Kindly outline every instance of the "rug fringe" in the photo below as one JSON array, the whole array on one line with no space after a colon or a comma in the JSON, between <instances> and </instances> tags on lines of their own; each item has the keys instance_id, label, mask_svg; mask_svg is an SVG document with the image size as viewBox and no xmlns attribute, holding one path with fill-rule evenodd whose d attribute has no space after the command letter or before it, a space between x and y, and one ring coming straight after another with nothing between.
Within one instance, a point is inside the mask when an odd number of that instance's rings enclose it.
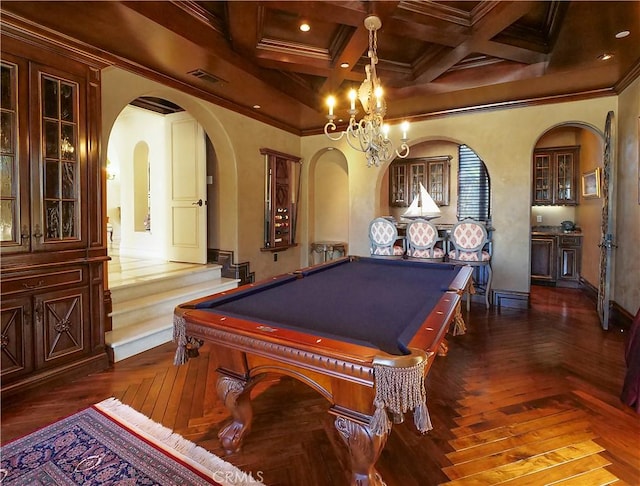
<instances>
[{"instance_id":1,"label":"rug fringe","mask_svg":"<svg viewBox=\"0 0 640 486\"><path fill-rule=\"evenodd\" d=\"M183 460L195 466L214 480L224 486L249 486L264 485L261 481L256 479L249 473L244 472L203 448L175 433L170 429L150 419L136 410L112 397L95 405L95 407L118 421L123 423L136 431L151 437L170 452L178 452Z\"/></svg>"}]
</instances>

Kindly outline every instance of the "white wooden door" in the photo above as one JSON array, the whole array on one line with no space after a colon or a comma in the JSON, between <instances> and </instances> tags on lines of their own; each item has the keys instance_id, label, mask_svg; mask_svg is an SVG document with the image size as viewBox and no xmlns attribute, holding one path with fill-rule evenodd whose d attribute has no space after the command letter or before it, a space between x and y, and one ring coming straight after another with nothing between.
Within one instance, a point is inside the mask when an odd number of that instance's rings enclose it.
<instances>
[{"instance_id":1,"label":"white wooden door","mask_svg":"<svg viewBox=\"0 0 640 486\"><path fill-rule=\"evenodd\" d=\"M174 261L206 264L206 244L207 240L206 219L206 172L204 131L198 122L186 112L167 115L167 140L169 144L167 155L168 166L167 173L169 180L167 185L170 202L168 219L167 244L167 255L169 260Z\"/></svg>"},{"instance_id":2,"label":"white wooden door","mask_svg":"<svg viewBox=\"0 0 640 486\"><path fill-rule=\"evenodd\" d=\"M609 326L610 303L612 298L611 291L611 285L616 245L614 244L615 234L615 222L614 218L615 210L616 171L615 138L613 134L614 124L614 114L611 110L607 115L605 127L605 133L602 178L601 182L603 200L600 247L601 251L597 309L603 329L607 330Z\"/></svg>"}]
</instances>

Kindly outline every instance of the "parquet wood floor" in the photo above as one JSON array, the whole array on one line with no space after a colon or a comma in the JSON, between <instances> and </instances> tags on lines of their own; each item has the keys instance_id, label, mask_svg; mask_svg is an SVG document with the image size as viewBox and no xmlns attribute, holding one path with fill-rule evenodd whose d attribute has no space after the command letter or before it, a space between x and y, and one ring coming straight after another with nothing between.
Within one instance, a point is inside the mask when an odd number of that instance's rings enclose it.
<instances>
[{"instance_id":1,"label":"parquet wood floor","mask_svg":"<svg viewBox=\"0 0 640 486\"><path fill-rule=\"evenodd\" d=\"M552 484L565 486L640 485L640 416L618 401L625 370L624 356L625 334L617 330L601 332L592 303L578 290L533 287L530 310L488 309L476 303L465 316L469 329L467 335L449 338L449 356L437 359L428 377L428 403L434 430L421 437L410 422L395 426L376 466L389 486L474 485L504 485L515 486ZM333 427L333 417L327 413L329 404L317 393L291 378L270 377L253 389L254 423L241 451L226 458L215 434L229 415L214 394L216 360L204 346L199 357L180 367L172 366L174 345L167 344L120 362L107 371L83 378L69 384L2 403L2 444L112 395L244 470L263 475L265 483L272 486L328 486L347 484L348 460L345 447Z\"/></svg>"}]
</instances>

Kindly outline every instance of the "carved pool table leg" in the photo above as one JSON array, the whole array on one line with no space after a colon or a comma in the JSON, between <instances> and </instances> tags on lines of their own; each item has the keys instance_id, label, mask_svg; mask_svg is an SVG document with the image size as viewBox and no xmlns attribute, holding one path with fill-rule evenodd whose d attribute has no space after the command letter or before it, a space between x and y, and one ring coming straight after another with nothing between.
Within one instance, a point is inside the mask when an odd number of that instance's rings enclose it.
<instances>
[{"instance_id":1,"label":"carved pool table leg","mask_svg":"<svg viewBox=\"0 0 640 486\"><path fill-rule=\"evenodd\" d=\"M248 383L242 380L223 375L218 378L217 385L217 390L218 396L232 415L232 422L220 430L218 435L223 447L227 453L233 453L240 449L243 438L249 431L251 426L253 414L250 399L250 387Z\"/></svg>"},{"instance_id":2,"label":"carved pool table leg","mask_svg":"<svg viewBox=\"0 0 640 486\"><path fill-rule=\"evenodd\" d=\"M339 415L335 421L335 426L349 450L351 462L351 468L352 474L350 486L386 486L380 475L374 467L386 442L387 438L387 434L380 436L375 435L368 426L351 420Z\"/></svg>"}]
</instances>

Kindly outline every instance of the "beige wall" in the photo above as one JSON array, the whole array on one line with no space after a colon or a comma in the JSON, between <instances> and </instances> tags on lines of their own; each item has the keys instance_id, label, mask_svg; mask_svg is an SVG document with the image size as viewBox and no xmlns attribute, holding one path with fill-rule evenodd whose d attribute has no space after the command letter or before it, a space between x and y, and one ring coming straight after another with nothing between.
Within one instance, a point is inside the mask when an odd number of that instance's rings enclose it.
<instances>
[{"instance_id":1,"label":"beige wall","mask_svg":"<svg viewBox=\"0 0 640 486\"><path fill-rule=\"evenodd\" d=\"M636 313L640 305L640 221L639 188L640 114L640 77L619 95L619 109L616 116L617 126L614 136L618 143L615 148L617 156L617 176L618 186L616 192L616 242L618 246L615 252L615 268L612 300L632 314Z\"/></svg>"},{"instance_id":2,"label":"beige wall","mask_svg":"<svg viewBox=\"0 0 640 486\"><path fill-rule=\"evenodd\" d=\"M314 190L315 171L330 148L336 149L330 157L339 157L347 166L335 175L342 179L340 194L348 193L345 211L348 223L341 220L339 233L348 239L350 254L368 255L368 223L373 217L388 212L387 202L381 200L386 167L368 169L362 155L341 142L332 142L322 135L301 138L180 92L116 68L108 68L103 71L103 156L106 160L106 142L116 117L129 102L139 96L161 96L185 108L200 122L214 145L219 165L219 214L217 220L208 223L217 225L221 248L236 251L237 261L249 261L257 279L292 270L307 263L309 243L327 229L326 222L316 224L316 203ZM532 152L540 136L557 125L575 123L603 132L606 112L617 109L617 97L611 97L549 105L456 115L413 123L410 133L412 146L434 140L468 144L485 163L491 177L494 236L494 289L529 292L529 247L531 212L530 192ZM264 162L259 153L261 146L303 157L300 216L298 234L299 247L279 253L276 263L271 253L259 251L263 244ZM630 187L620 191L621 206L625 208L634 200L636 205L623 211L619 223L629 228L638 221L637 186L639 89L637 81L620 96L625 108L619 117L621 148L624 158L620 170ZM617 270L621 283L615 285L616 296L621 297L627 310L637 307L638 285L631 289L638 278ZM621 238L617 268L637 268L640 250L636 228L635 239ZM325 174L319 176L323 187L332 187ZM348 174L345 190L343 175Z\"/></svg>"},{"instance_id":3,"label":"beige wall","mask_svg":"<svg viewBox=\"0 0 640 486\"><path fill-rule=\"evenodd\" d=\"M129 102L140 96L157 96L168 100L184 108L201 124L214 146L217 158L219 189L216 204L220 209L216 218L207 224L216 226L216 232L219 236L220 249L236 251L236 261L250 261L252 270L258 279L293 270L300 266L302 250L300 246L279 253L277 263L271 252L261 252L260 248L264 246L264 160L258 151L263 147L299 156L300 138L291 134L152 81L114 67L102 70L102 157L106 161L106 150L111 130L117 117Z\"/></svg>"},{"instance_id":4,"label":"beige wall","mask_svg":"<svg viewBox=\"0 0 640 486\"><path fill-rule=\"evenodd\" d=\"M310 220L314 222L313 231L310 235L310 241L335 241L348 242L349 211L345 209L349 207L348 170L346 160L339 151L332 150L326 152L316 160L313 170L313 180L309 182L313 192L313 197L309 199L313 202L313 216Z\"/></svg>"},{"instance_id":5,"label":"beige wall","mask_svg":"<svg viewBox=\"0 0 640 486\"><path fill-rule=\"evenodd\" d=\"M597 198L593 199L580 197L579 204L576 208L576 221L580 225L583 235L581 277L597 289L599 281L600 254L601 230L603 198ZM582 174L599 167L603 167L603 138L585 130L581 130L578 142L580 146L580 192Z\"/></svg>"},{"instance_id":6,"label":"beige wall","mask_svg":"<svg viewBox=\"0 0 640 486\"><path fill-rule=\"evenodd\" d=\"M531 197L531 159L534 147L541 135L553 127L571 122L587 126L602 133L607 112L616 109L616 97L606 97L597 99L550 105L457 115L414 123L411 128L411 146L430 140L442 140L468 144L485 163L491 177L494 236L494 289L529 292L529 252ZM362 154L355 152L343 141L332 143L324 135L302 138L302 156L311 159L331 144L343 152L349 165L350 209L349 241L351 254L368 255L367 232L369 220L387 211L386 199L383 206L382 196L386 167L367 169Z\"/></svg>"}]
</instances>

